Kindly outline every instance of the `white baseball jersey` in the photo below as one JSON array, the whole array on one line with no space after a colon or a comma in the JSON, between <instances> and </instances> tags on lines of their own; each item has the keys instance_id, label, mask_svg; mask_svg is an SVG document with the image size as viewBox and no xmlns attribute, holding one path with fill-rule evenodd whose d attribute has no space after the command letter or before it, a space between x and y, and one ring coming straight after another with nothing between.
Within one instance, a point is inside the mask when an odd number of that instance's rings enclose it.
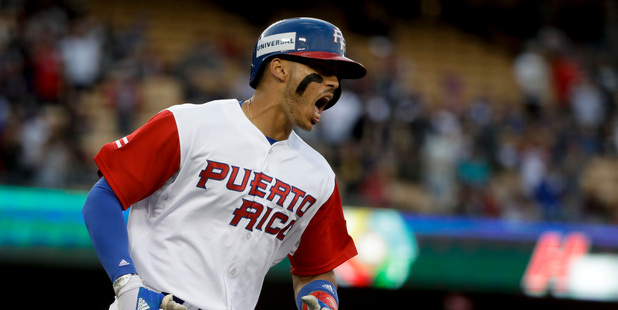
<instances>
[{"instance_id":1,"label":"white baseball jersey","mask_svg":"<svg viewBox=\"0 0 618 310\"><path fill-rule=\"evenodd\" d=\"M159 113L134 133L120 140L106 144L95 157L96 163L125 209L131 207L128 225L131 257L145 285L154 290L171 293L202 309L254 309L267 271L288 255L295 275L311 275L326 272L356 255L356 247L347 232L334 173L324 158L293 133L287 140L269 143L263 133L246 118L237 100L219 100L200 105L186 104L171 107Z\"/></svg>"}]
</instances>

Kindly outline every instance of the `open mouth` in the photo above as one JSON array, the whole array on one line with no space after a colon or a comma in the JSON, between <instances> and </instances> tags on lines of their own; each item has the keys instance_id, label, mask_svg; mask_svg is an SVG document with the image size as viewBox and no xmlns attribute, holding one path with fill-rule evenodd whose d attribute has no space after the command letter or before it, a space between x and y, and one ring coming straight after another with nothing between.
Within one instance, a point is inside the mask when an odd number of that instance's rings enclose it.
<instances>
[{"instance_id":1,"label":"open mouth","mask_svg":"<svg viewBox=\"0 0 618 310\"><path fill-rule=\"evenodd\" d=\"M313 120L314 124L317 124L320 120L322 111L330 101L332 98L332 94L328 93L318 99L315 104Z\"/></svg>"},{"instance_id":2,"label":"open mouth","mask_svg":"<svg viewBox=\"0 0 618 310\"><path fill-rule=\"evenodd\" d=\"M319 100L315 102L315 107L313 113L313 122L317 124L318 123L320 122L320 118L322 117L322 112L326 106L333 98L332 94L328 93L318 99Z\"/></svg>"},{"instance_id":3,"label":"open mouth","mask_svg":"<svg viewBox=\"0 0 618 310\"><path fill-rule=\"evenodd\" d=\"M331 99L331 96L327 95L328 96L321 97L315 104L316 107L321 110L326 107L326 106Z\"/></svg>"}]
</instances>

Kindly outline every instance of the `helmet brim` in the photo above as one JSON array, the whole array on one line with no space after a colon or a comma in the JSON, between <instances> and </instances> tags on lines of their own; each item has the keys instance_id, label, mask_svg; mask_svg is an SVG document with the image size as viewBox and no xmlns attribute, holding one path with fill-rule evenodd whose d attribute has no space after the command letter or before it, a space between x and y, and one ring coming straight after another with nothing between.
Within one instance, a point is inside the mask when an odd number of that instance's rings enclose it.
<instances>
[{"instance_id":1,"label":"helmet brim","mask_svg":"<svg viewBox=\"0 0 618 310\"><path fill-rule=\"evenodd\" d=\"M295 56L310 59L314 59L337 62L339 67L338 71L339 71L338 77L341 79L359 79L363 77L367 74L366 68L361 64L351 59L336 53L315 51L309 51L305 52L301 51L284 54L287 56Z\"/></svg>"}]
</instances>

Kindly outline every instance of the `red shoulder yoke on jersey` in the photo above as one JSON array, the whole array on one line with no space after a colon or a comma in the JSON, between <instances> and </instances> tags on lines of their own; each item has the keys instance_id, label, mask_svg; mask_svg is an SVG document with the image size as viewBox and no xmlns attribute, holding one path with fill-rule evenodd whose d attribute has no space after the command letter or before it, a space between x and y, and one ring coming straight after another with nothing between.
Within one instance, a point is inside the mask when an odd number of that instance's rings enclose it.
<instances>
[{"instance_id":1,"label":"red shoulder yoke on jersey","mask_svg":"<svg viewBox=\"0 0 618 310\"><path fill-rule=\"evenodd\" d=\"M324 273L331 270L358 254L352 238L348 234L337 183L335 184L333 192L330 197L320 208L311 221L306 229L303 233L299 246L293 255L288 256L291 266L291 273L300 276L306 276Z\"/></svg>"},{"instance_id":2,"label":"red shoulder yoke on jersey","mask_svg":"<svg viewBox=\"0 0 618 310\"><path fill-rule=\"evenodd\" d=\"M143 199L156 191L180 168L180 145L175 118L171 111L164 110L153 117L144 125L131 134L119 140L104 145L94 159L99 168L99 173L105 177L110 186L116 194L124 209L128 209L132 204Z\"/></svg>"}]
</instances>

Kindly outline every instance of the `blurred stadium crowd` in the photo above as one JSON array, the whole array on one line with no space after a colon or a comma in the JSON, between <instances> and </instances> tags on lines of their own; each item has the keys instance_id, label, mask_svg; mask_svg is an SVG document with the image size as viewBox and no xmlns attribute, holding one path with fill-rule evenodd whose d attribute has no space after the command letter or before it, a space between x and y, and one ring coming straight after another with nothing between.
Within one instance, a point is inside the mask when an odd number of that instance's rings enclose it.
<instances>
[{"instance_id":1,"label":"blurred stadium crowd","mask_svg":"<svg viewBox=\"0 0 618 310\"><path fill-rule=\"evenodd\" d=\"M322 153L336 170L345 205L391 207L426 214L450 214L518 220L535 220L618 224L618 115L616 109L618 82L616 57L604 44L580 44L559 28L543 27L513 49L510 70L518 92L517 102L506 102L491 96L462 97L465 76L448 76L439 87L443 95L440 100L432 99L405 82L415 60L398 59L397 44L386 36L367 35L367 53L379 61L369 62L369 77L359 81L345 81L343 97L336 106L324 114L324 121L311 133L298 133ZM141 86L149 78L162 76L176 80L182 87L182 102L200 103L219 98L247 99L251 93L247 85L252 41L237 41L232 38L200 42L173 63L168 63L148 47L148 23L140 23L139 15L131 27L117 28L80 7L52 1L10 1L0 3L0 183L6 185L87 189L97 180L91 150L86 147L96 118L88 113L86 101L94 91L101 96L104 108L114 113L115 136L104 142L109 142L128 134L142 123L140 116L146 109ZM259 30L252 30L248 38L253 41Z\"/></svg>"}]
</instances>

